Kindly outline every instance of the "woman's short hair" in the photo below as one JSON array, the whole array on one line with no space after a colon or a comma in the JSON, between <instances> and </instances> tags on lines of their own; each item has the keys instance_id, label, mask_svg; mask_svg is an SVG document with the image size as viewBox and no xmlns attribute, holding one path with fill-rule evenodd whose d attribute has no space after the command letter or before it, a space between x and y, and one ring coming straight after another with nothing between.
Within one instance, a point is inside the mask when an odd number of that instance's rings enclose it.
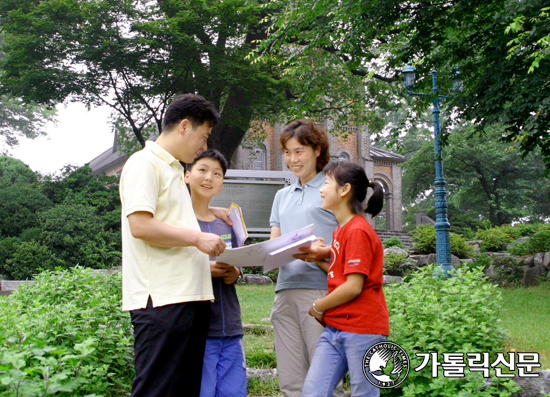
<instances>
[{"instance_id":1,"label":"woman's short hair","mask_svg":"<svg viewBox=\"0 0 550 397\"><path fill-rule=\"evenodd\" d=\"M320 154L317 158L316 169L320 173L330 160L329 145L328 137L322 128L318 125L306 119L298 119L287 125L280 137L281 150L286 150L286 144L289 139L294 138L301 144L310 147L314 150L319 149Z\"/></svg>"}]
</instances>

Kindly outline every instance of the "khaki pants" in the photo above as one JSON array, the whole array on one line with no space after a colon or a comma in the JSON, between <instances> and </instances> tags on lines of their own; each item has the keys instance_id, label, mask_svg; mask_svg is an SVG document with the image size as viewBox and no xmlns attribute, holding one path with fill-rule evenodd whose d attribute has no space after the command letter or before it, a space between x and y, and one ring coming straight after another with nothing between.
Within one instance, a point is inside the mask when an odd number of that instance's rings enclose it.
<instances>
[{"instance_id":1,"label":"khaki pants","mask_svg":"<svg viewBox=\"0 0 550 397\"><path fill-rule=\"evenodd\" d=\"M324 329L313 317L308 314L309 309L315 300L323 297L327 294L327 290L303 289L286 289L276 293L271 315L271 320L274 326L275 346L279 379L279 387L286 397L301 397L302 389L319 337ZM343 395L343 389L340 383L335 391L335 395Z\"/></svg>"}]
</instances>

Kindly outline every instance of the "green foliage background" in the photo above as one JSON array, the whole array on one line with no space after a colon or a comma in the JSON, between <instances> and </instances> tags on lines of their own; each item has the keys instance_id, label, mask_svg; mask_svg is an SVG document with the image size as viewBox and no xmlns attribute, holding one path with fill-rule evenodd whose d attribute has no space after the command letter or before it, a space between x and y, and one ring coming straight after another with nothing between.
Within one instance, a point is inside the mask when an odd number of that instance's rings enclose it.
<instances>
[{"instance_id":1,"label":"green foliage background","mask_svg":"<svg viewBox=\"0 0 550 397\"><path fill-rule=\"evenodd\" d=\"M66 167L57 175L44 176L36 174L20 161L7 156L0 156L0 238L0 274L17 279L31 278L42 269L52 270L56 267L72 267L76 265L95 268L107 268L119 265L121 256L120 227L120 203L118 193L118 178L101 175L92 175L89 167Z\"/></svg>"},{"instance_id":2,"label":"green foliage background","mask_svg":"<svg viewBox=\"0 0 550 397\"><path fill-rule=\"evenodd\" d=\"M129 394L133 374L132 355L132 332L129 313L121 311L121 274L105 274L78 267L68 270L58 270L46 272L37 276L34 284L21 287L7 298L0 299L0 338L3 342L0 346L0 394L4 396L33 397L45 395L70 396L124 396Z\"/></svg>"}]
</instances>

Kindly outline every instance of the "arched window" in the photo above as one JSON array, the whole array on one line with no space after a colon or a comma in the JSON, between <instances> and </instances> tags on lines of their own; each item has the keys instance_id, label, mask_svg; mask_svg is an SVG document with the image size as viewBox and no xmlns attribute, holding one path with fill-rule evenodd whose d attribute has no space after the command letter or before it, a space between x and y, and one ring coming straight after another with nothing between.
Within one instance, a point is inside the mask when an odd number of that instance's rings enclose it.
<instances>
[{"instance_id":1,"label":"arched window","mask_svg":"<svg viewBox=\"0 0 550 397\"><path fill-rule=\"evenodd\" d=\"M348 161L350 160L349 155L345 152L341 152L339 155L338 160L339 162Z\"/></svg>"},{"instance_id":2,"label":"arched window","mask_svg":"<svg viewBox=\"0 0 550 397\"><path fill-rule=\"evenodd\" d=\"M263 146L262 147L258 147L254 149L254 170L265 170L265 162L266 164L265 157L265 150Z\"/></svg>"}]
</instances>

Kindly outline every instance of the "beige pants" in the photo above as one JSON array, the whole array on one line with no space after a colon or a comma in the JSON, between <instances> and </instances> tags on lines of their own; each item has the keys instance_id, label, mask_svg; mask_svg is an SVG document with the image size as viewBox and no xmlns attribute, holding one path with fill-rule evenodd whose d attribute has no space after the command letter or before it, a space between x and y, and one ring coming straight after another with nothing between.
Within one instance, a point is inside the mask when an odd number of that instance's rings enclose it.
<instances>
[{"instance_id":1,"label":"beige pants","mask_svg":"<svg viewBox=\"0 0 550 397\"><path fill-rule=\"evenodd\" d=\"M321 298L327 294L327 290L303 289L286 289L276 293L271 315L271 320L274 326L275 346L279 379L279 387L286 397L300 397L302 393L302 388L320 336L324 329L313 317L308 314L309 309L315 300ZM335 395L343 395L343 390L340 383L335 391Z\"/></svg>"}]
</instances>

